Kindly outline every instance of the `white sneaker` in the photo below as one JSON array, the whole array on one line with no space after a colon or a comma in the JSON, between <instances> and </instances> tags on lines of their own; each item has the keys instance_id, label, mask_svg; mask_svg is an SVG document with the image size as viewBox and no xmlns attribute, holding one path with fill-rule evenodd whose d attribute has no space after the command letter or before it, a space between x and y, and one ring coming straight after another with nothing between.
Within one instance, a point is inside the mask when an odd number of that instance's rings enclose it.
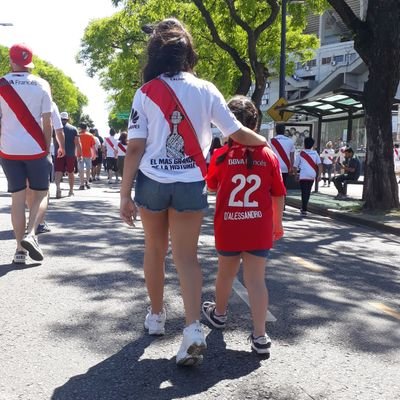
<instances>
[{"instance_id":1,"label":"white sneaker","mask_svg":"<svg viewBox=\"0 0 400 400\"><path fill-rule=\"evenodd\" d=\"M207 347L203 330L201 325L198 320L194 322L183 330L183 339L179 350L176 356L176 361L177 365L187 366L191 366L200 364L203 360L203 356L202 354Z\"/></svg>"},{"instance_id":2,"label":"white sneaker","mask_svg":"<svg viewBox=\"0 0 400 400\"><path fill-rule=\"evenodd\" d=\"M151 312L151 308L149 306L148 311L148 312L145 318L144 326L148 331L149 335L163 335L165 334L165 330L166 312L164 308L159 314L154 314Z\"/></svg>"},{"instance_id":3,"label":"white sneaker","mask_svg":"<svg viewBox=\"0 0 400 400\"><path fill-rule=\"evenodd\" d=\"M250 342L252 350L253 350L259 354L265 355L268 359L270 356L271 340L267 334L255 338L251 333L249 337L248 336L248 341Z\"/></svg>"},{"instance_id":4,"label":"white sneaker","mask_svg":"<svg viewBox=\"0 0 400 400\"><path fill-rule=\"evenodd\" d=\"M37 240L36 236L31 234L32 235L25 235L21 242L21 246L28 252L30 258L31 258L36 261L42 261L44 257L43 258L43 253L37 241Z\"/></svg>"}]
</instances>

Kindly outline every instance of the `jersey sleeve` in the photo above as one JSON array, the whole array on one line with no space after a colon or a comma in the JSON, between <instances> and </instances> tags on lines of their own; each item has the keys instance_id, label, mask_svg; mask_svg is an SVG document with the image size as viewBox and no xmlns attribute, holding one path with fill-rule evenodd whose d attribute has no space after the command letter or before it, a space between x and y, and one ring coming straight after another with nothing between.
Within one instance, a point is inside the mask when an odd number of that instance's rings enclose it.
<instances>
[{"instance_id":1,"label":"jersey sleeve","mask_svg":"<svg viewBox=\"0 0 400 400\"><path fill-rule=\"evenodd\" d=\"M148 122L143 105L145 95L140 89L136 91L134 96L130 115L128 123L128 139L146 139L148 136Z\"/></svg>"},{"instance_id":2,"label":"jersey sleeve","mask_svg":"<svg viewBox=\"0 0 400 400\"><path fill-rule=\"evenodd\" d=\"M271 195L277 197L286 195L286 189L284 184L283 181L279 162L277 158L274 153L270 150L268 153L270 159L271 167Z\"/></svg>"},{"instance_id":3,"label":"jersey sleeve","mask_svg":"<svg viewBox=\"0 0 400 400\"><path fill-rule=\"evenodd\" d=\"M53 104L50 86L47 81L43 80L40 81L43 83L42 89L43 87L43 95L42 99L41 110L42 114L51 113L53 109Z\"/></svg>"},{"instance_id":4,"label":"jersey sleeve","mask_svg":"<svg viewBox=\"0 0 400 400\"><path fill-rule=\"evenodd\" d=\"M56 130L62 129L63 127L59 112L59 110L56 104L53 101L52 106L53 106L52 111L51 117L52 119L53 128Z\"/></svg>"},{"instance_id":5,"label":"jersey sleeve","mask_svg":"<svg viewBox=\"0 0 400 400\"><path fill-rule=\"evenodd\" d=\"M211 89L212 101L211 117L211 121L222 133L225 138L242 128L242 125L235 117L228 107L224 98L217 88L214 85L210 84Z\"/></svg>"}]
</instances>

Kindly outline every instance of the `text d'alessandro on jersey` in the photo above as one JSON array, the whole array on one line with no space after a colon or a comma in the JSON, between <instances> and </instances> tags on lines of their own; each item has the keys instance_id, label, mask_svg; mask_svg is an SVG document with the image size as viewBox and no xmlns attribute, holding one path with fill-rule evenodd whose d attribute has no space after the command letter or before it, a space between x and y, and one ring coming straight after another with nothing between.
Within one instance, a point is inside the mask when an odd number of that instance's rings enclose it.
<instances>
[{"instance_id":1,"label":"text d'alessandro on jersey","mask_svg":"<svg viewBox=\"0 0 400 400\"><path fill-rule=\"evenodd\" d=\"M255 219L262 218L263 215L261 211L246 211L242 212L224 212L224 220L238 220Z\"/></svg>"}]
</instances>

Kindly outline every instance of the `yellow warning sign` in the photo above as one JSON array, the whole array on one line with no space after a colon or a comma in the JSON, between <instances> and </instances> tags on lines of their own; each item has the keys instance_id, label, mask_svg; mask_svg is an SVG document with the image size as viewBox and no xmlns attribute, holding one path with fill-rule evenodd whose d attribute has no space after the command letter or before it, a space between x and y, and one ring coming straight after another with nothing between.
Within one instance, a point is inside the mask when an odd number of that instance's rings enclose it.
<instances>
[{"instance_id":1,"label":"yellow warning sign","mask_svg":"<svg viewBox=\"0 0 400 400\"><path fill-rule=\"evenodd\" d=\"M284 106L288 104L287 100L285 98L281 97L267 110L268 115L270 115L273 120L276 121L283 121L285 122L289 120L294 114L293 112L283 111L281 111L277 110L277 106L278 107Z\"/></svg>"}]
</instances>

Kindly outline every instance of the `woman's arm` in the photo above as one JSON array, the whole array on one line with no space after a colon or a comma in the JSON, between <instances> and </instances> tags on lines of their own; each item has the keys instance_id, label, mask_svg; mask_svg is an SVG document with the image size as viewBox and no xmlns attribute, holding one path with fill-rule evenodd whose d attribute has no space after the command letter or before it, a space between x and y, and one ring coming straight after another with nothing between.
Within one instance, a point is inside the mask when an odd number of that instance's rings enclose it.
<instances>
[{"instance_id":1,"label":"woman's arm","mask_svg":"<svg viewBox=\"0 0 400 400\"><path fill-rule=\"evenodd\" d=\"M238 143L243 145L252 146L264 145L267 143L266 138L261 135L258 134L248 128L243 126L242 128L230 135L231 138Z\"/></svg>"},{"instance_id":2,"label":"woman's arm","mask_svg":"<svg viewBox=\"0 0 400 400\"><path fill-rule=\"evenodd\" d=\"M124 172L121 185L120 196L120 215L123 221L129 225L134 227L133 219L135 219L137 210L131 196L133 181L137 173L140 162L145 150L146 139L130 139L128 143L124 165Z\"/></svg>"}]
</instances>

